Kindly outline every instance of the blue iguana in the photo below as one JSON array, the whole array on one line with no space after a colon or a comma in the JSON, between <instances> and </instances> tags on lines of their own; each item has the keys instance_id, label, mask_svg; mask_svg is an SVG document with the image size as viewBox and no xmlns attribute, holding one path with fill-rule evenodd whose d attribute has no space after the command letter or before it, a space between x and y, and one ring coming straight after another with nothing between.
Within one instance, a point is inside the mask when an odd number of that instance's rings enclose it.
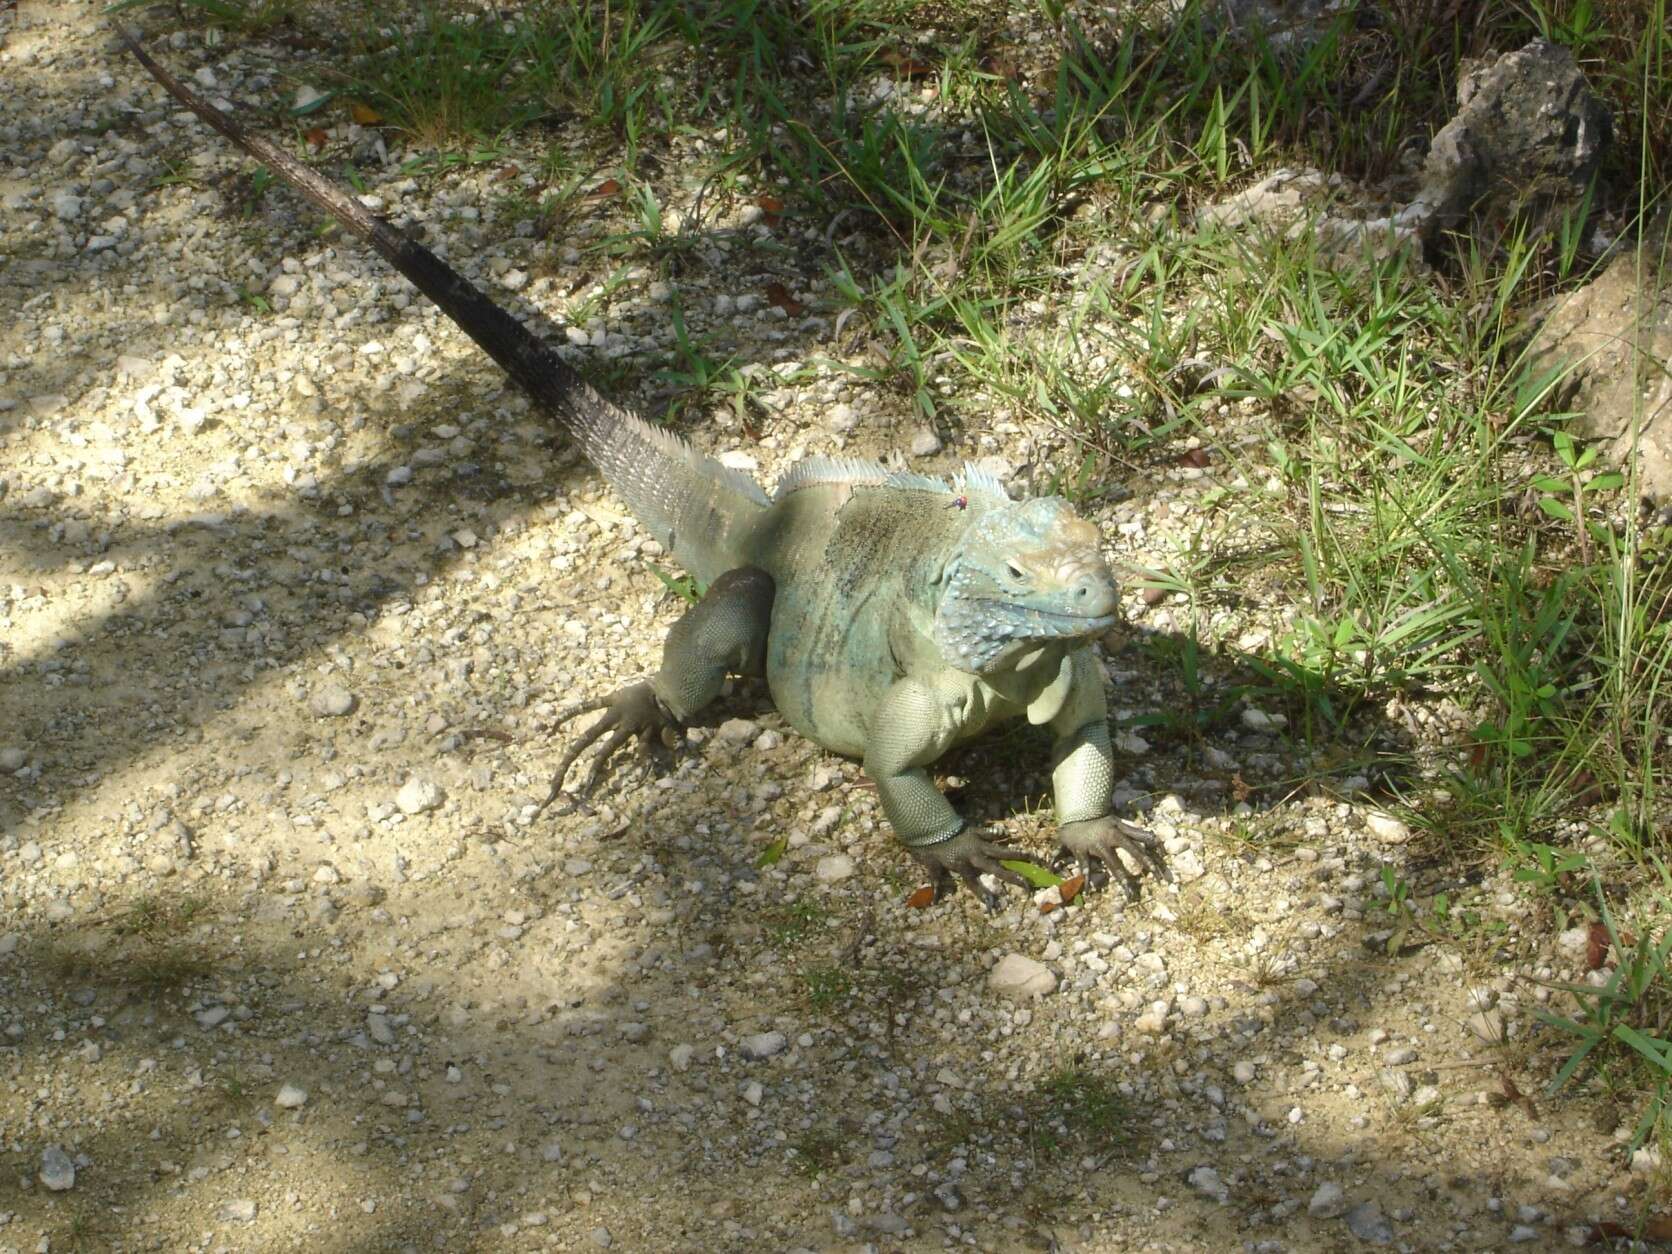
<instances>
[{"instance_id":1,"label":"blue iguana","mask_svg":"<svg viewBox=\"0 0 1672 1254\"><path fill-rule=\"evenodd\" d=\"M1119 598L1095 528L1058 497L1012 501L996 479L970 468L953 484L859 460L815 458L792 467L771 491L609 402L516 320L438 258L286 152L243 128L178 82L124 33L129 49L172 95L379 252L488 352L574 440L647 531L709 590L667 633L660 670L650 679L564 712L559 721L593 709L605 712L562 757L551 785L554 797L582 750L601 741L587 789L616 750L632 737L652 737L692 717L718 697L727 673L764 677L779 712L800 733L830 750L861 759L896 835L932 875L937 898L959 876L987 901L981 874L1027 887L1005 860L1041 861L1034 854L994 843L963 820L933 783L928 769L949 750L1003 720L1024 717L1055 735L1052 778L1059 841L1090 874L1112 873L1135 897L1138 883L1119 855L1168 876L1156 838L1112 814L1114 772L1102 673L1090 641L1115 623Z\"/></svg>"}]
</instances>

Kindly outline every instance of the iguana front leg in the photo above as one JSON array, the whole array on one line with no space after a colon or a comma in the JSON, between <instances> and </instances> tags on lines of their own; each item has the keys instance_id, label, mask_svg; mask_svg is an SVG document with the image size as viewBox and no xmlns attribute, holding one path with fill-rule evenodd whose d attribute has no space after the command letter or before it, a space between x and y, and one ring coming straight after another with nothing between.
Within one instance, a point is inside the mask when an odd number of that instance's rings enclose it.
<instances>
[{"instance_id":1,"label":"iguana front leg","mask_svg":"<svg viewBox=\"0 0 1672 1254\"><path fill-rule=\"evenodd\" d=\"M968 689L963 685L942 685L908 676L893 683L871 719L863 766L876 785L886 817L909 852L930 871L937 900L957 875L990 907L994 899L979 882L983 872L1026 889L1026 879L1000 864L1004 860L1041 861L1034 854L985 841L978 829L972 831L931 781L926 767L939 759L955 740L967 712Z\"/></svg>"},{"instance_id":2,"label":"iguana front leg","mask_svg":"<svg viewBox=\"0 0 1672 1254\"><path fill-rule=\"evenodd\" d=\"M1057 739L1053 755L1052 781L1060 842L1089 875L1100 865L1120 878L1129 898L1138 898L1139 884L1120 857L1123 849L1142 867L1148 866L1159 878L1169 881L1173 878L1163 859L1156 836L1112 814L1114 768L1102 674L1089 647L1069 654L1062 665L1072 668L1068 690L1059 709L1049 721Z\"/></svg>"},{"instance_id":3,"label":"iguana front leg","mask_svg":"<svg viewBox=\"0 0 1672 1254\"><path fill-rule=\"evenodd\" d=\"M609 697L577 705L558 714L554 727L580 714L603 708L606 714L577 739L557 766L542 809L559 795L564 778L580 754L607 734L582 792L591 791L612 754L634 736L648 739L692 716L718 696L728 673L763 676L774 589L773 577L757 567L743 567L725 573L713 582L704 597L672 626L664 643L662 667L650 680L627 686Z\"/></svg>"}]
</instances>

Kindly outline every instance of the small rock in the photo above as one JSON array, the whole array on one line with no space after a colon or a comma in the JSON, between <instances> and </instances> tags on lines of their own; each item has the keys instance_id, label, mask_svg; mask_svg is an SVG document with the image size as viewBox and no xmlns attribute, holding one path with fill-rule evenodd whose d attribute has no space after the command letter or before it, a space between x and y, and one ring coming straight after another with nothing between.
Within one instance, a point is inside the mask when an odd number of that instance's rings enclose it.
<instances>
[{"instance_id":1,"label":"small rock","mask_svg":"<svg viewBox=\"0 0 1672 1254\"><path fill-rule=\"evenodd\" d=\"M731 744L745 744L753 740L759 731L758 725L749 719L733 718L724 721L716 731L715 735L721 742Z\"/></svg>"},{"instance_id":2,"label":"small rock","mask_svg":"<svg viewBox=\"0 0 1672 1254\"><path fill-rule=\"evenodd\" d=\"M1057 975L1042 963L1024 955L1012 953L1004 956L988 975L988 987L993 993L1015 1000L1028 1000L1053 993L1057 986Z\"/></svg>"},{"instance_id":3,"label":"small rock","mask_svg":"<svg viewBox=\"0 0 1672 1254\"><path fill-rule=\"evenodd\" d=\"M0 772L14 773L24 768L27 763L27 754L23 749L15 747L0 748Z\"/></svg>"},{"instance_id":4,"label":"small rock","mask_svg":"<svg viewBox=\"0 0 1672 1254\"><path fill-rule=\"evenodd\" d=\"M316 717L323 718L343 717L353 711L357 703L355 696L343 685L336 683L328 683L313 692L309 699L309 708Z\"/></svg>"},{"instance_id":5,"label":"small rock","mask_svg":"<svg viewBox=\"0 0 1672 1254\"><path fill-rule=\"evenodd\" d=\"M1365 815L1364 821L1369 832L1382 842L1388 844L1403 844L1411 839L1411 831L1408 825L1392 815L1379 811L1372 811Z\"/></svg>"},{"instance_id":6,"label":"small rock","mask_svg":"<svg viewBox=\"0 0 1672 1254\"><path fill-rule=\"evenodd\" d=\"M405 814L414 815L438 809L445 798L441 788L431 780L418 776L411 776L397 793L395 804Z\"/></svg>"},{"instance_id":7,"label":"small rock","mask_svg":"<svg viewBox=\"0 0 1672 1254\"><path fill-rule=\"evenodd\" d=\"M308 1095L307 1091L292 1083L286 1083L280 1089L275 1098L275 1104L281 1108L294 1109L302 1107L308 1101Z\"/></svg>"},{"instance_id":8,"label":"small rock","mask_svg":"<svg viewBox=\"0 0 1672 1254\"><path fill-rule=\"evenodd\" d=\"M258 1205L254 1200L245 1198L228 1200L219 1210L219 1216L222 1221L247 1223L255 1220L258 1212Z\"/></svg>"},{"instance_id":9,"label":"small rock","mask_svg":"<svg viewBox=\"0 0 1672 1254\"><path fill-rule=\"evenodd\" d=\"M855 872L855 864L852 858L845 854L832 854L820 858L815 867L815 877L820 881L826 883L838 883L851 877Z\"/></svg>"},{"instance_id":10,"label":"small rock","mask_svg":"<svg viewBox=\"0 0 1672 1254\"><path fill-rule=\"evenodd\" d=\"M200 1011L194 1016L199 1026L205 1030L210 1030L216 1027L226 1020L230 1014L229 1008L217 1005Z\"/></svg>"},{"instance_id":11,"label":"small rock","mask_svg":"<svg viewBox=\"0 0 1672 1254\"><path fill-rule=\"evenodd\" d=\"M542 1161L549 1163L561 1163L563 1159L563 1153L560 1143L554 1138L544 1143L540 1151Z\"/></svg>"},{"instance_id":12,"label":"small rock","mask_svg":"<svg viewBox=\"0 0 1672 1254\"><path fill-rule=\"evenodd\" d=\"M41 1182L49 1191L60 1192L73 1188L76 1176L75 1162L59 1147L54 1145L46 1148L43 1153L39 1177Z\"/></svg>"},{"instance_id":13,"label":"small rock","mask_svg":"<svg viewBox=\"0 0 1672 1254\"><path fill-rule=\"evenodd\" d=\"M601 1248L608 1249L613 1245L613 1236L607 1228L601 1226L592 1230L590 1236L593 1243Z\"/></svg>"},{"instance_id":14,"label":"small rock","mask_svg":"<svg viewBox=\"0 0 1672 1254\"><path fill-rule=\"evenodd\" d=\"M1351 1232L1363 1242L1380 1245L1391 1244L1394 1234L1379 1204L1374 1201L1367 1201L1352 1207L1346 1214L1346 1222Z\"/></svg>"},{"instance_id":15,"label":"small rock","mask_svg":"<svg viewBox=\"0 0 1672 1254\"><path fill-rule=\"evenodd\" d=\"M1386 1092L1397 1100L1402 1101L1410 1096L1413 1088L1413 1082L1408 1073L1394 1068L1381 1068L1376 1073L1378 1081Z\"/></svg>"},{"instance_id":16,"label":"small rock","mask_svg":"<svg viewBox=\"0 0 1672 1254\"><path fill-rule=\"evenodd\" d=\"M940 451L942 447L942 442L936 433L930 428L925 426L917 429L910 438L909 450L912 455L921 457L930 456Z\"/></svg>"},{"instance_id":17,"label":"small rock","mask_svg":"<svg viewBox=\"0 0 1672 1254\"><path fill-rule=\"evenodd\" d=\"M688 1044L680 1044L669 1050L669 1061L674 1070L678 1072L685 1072L690 1066L694 1053L694 1048Z\"/></svg>"},{"instance_id":18,"label":"small rock","mask_svg":"<svg viewBox=\"0 0 1672 1254\"><path fill-rule=\"evenodd\" d=\"M1187 1182L1192 1189L1201 1194L1222 1203L1228 1200L1228 1189L1217 1170L1211 1166L1201 1165L1189 1172Z\"/></svg>"},{"instance_id":19,"label":"small rock","mask_svg":"<svg viewBox=\"0 0 1672 1254\"><path fill-rule=\"evenodd\" d=\"M1502 1012L1494 1009L1477 1013L1469 1017L1467 1024L1469 1031L1482 1041L1494 1044L1500 1043L1505 1039Z\"/></svg>"},{"instance_id":20,"label":"small rock","mask_svg":"<svg viewBox=\"0 0 1672 1254\"><path fill-rule=\"evenodd\" d=\"M1246 1060L1240 1060L1233 1066L1233 1077L1238 1084L1245 1085L1252 1083L1256 1076L1257 1072L1254 1064Z\"/></svg>"},{"instance_id":21,"label":"small rock","mask_svg":"<svg viewBox=\"0 0 1672 1254\"><path fill-rule=\"evenodd\" d=\"M757 1060L769 1058L783 1051L787 1044L787 1036L783 1033L776 1030L749 1036L742 1039L739 1046L746 1057Z\"/></svg>"},{"instance_id":22,"label":"small rock","mask_svg":"<svg viewBox=\"0 0 1672 1254\"><path fill-rule=\"evenodd\" d=\"M1201 878L1205 873L1205 868L1200 854L1194 848L1185 848L1174 854L1169 855L1168 862L1174 877L1179 883L1189 883Z\"/></svg>"},{"instance_id":23,"label":"small rock","mask_svg":"<svg viewBox=\"0 0 1672 1254\"><path fill-rule=\"evenodd\" d=\"M395 1043L395 1033L388 1021L388 1016L384 1014L368 1014L367 1019L367 1029L372 1040L382 1045L391 1045Z\"/></svg>"},{"instance_id":24,"label":"small rock","mask_svg":"<svg viewBox=\"0 0 1672 1254\"><path fill-rule=\"evenodd\" d=\"M1347 1209L1344 1191L1340 1185L1331 1181L1325 1181L1318 1186L1308 1204L1308 1212L1312 1217L1322 1219L1332 1219L1340 1216Z\"/></svg>"},{"instance_id":25,"label":"small rock","mask_svg":"<svg viewBox=\"0 0 1672 1254\"><path fill-rule=\"evenodd\" d=\"M1150 1004L1149 1008L1135 1020L1134 1026L1140 1031L1150 1035L1159 1036L1166 1031L1170 1006L1165 1000L1158 1000Z\"/></svg>"}]
</instances>

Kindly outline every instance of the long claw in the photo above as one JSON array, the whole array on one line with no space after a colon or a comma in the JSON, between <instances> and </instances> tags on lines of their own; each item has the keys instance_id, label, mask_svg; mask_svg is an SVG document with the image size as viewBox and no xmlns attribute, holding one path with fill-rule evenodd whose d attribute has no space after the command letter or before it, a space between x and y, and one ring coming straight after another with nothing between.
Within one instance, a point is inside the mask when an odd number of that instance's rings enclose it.
<instances>
[{"instance_id":1,"label":"long claw","mask_svg":"<svg viewBox=\"0 0 1672 1254\"><path fill-rule=\"evenodd\" d=\"M1119 880L1128 898L1135 901L1140 895L1139 881L1120 856L1123 851L1132 857L1140 872L1147 871L1162 881L1172 882L1173 876L1164 859L1160 842L1152 833L1107 814L1101 818L1071 822L1063 825L1059 833L1063 848L1074 857L1085 870L1088 881L1095 884L1094 871L1100 869L1102 874Z\"/></svg>"},{"instance_id":2,"label":"long claw","mask_svg":"<svg viewBox=\"0 0 1672 1254\"><path fill-rule=\"evenodd\" d=\"M989 910L998 909L999 899L981 883L981 876L988 873L1001 882L1013 885L1027 891L1030 887L1025 877L1001 864L1006 861L1021 861L1044 866L1044 860L1032 852L989 843L983 839L978 831L966 830L942 843L913 849L912 855L930 871L936 901L941 900L947 888L961 879Z\"/></svg>"},{"instance_id":3,"label":"long claw","mask_svg":"<svg viewBox=\"0 0 1672 1254\"><path fill-rule=\"evenodd\" d=\"M672 721L665 707L660 704L650 683L638 683L623 689L607 698L578 703L557 713L551 726L555 729L573 717L603 709L604 715L579 735L560 760L553 774L547 797L535 808L538 815L563 792L563 783L572 767L585 751L602 740L580 795L585 796L598 784L607 765L623 744L636 737L644 738L646 745L652 736L668 728Z\"/></svg>"},{"instance_id":4,"label":"long claw","mask_svg":"<svg viewBox=\"0 0 1672 1254\"><path fill-rule=\"evenodd\" d=\"M623 725L615 727L594 756L593 764L582 790L582 795L589 795L599 782L604 768L613 754L628 740L635 734L629 727Z\"/></svg>"}]
</instances>

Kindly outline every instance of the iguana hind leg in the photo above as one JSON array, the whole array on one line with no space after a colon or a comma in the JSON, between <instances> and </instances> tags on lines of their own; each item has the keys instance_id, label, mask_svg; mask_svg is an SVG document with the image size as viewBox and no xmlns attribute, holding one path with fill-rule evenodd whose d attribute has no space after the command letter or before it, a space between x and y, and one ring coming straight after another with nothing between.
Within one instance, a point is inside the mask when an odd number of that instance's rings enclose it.
<instances>
[{"instance_id":1,"label":"iguana hind leg","mask_svg":"<svg viewBox=\"0 0 1672 1254\"><path fill-rule=\"evenodd\" d=\"M582 752L602 739L582 793L592 791L610 758L627 740L638 737L648 742L698 712L718 696L727 673L763 676L774 589L773 577L757 567L743 567L727 572L714 581L703 598L671 628L664 643L662 667L650 680L630 685L608 697L569 707L556 717L554 728L576 716L601 709L606 713L577 739L557 765L547 798L539 805L542 810L560 794L565 777Z\"/></svg>"}]
</instances>

